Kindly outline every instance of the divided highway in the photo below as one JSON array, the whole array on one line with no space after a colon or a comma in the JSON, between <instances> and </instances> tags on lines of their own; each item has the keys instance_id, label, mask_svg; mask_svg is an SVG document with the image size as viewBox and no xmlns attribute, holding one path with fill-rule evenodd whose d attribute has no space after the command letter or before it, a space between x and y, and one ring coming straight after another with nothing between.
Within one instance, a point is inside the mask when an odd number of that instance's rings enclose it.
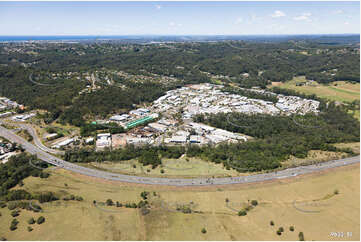
<instances>
[{"instance_id":1,"label":"divided highway","mask_svg":"<svg viewBox=\"0 0 361 242\"><path fill-rule=\"evenodd\" d=\"M44 151L45 150L28 142L24 139L4 127L0 126L0 136L1 136L11 141L22 145L23 148L32 154L36 154L39 159L59 167L81 174L94 177L123 182L143 184L161 185L180 186L193 186L216 185L239 184L244 183L261 182L271 180L288 178L336 167L348 165L360 162L360 156L353 157L337 160L330 161L314 165L303 166L291 168L276 172L237 177L215 178L201 178L189 179L167 178L144 177L125 175L102 171L97 170L84 167L65 161L50 154ZM37 135L33 135L35 144L39 143L36 140Z\"/></svg>"}]
</instances>

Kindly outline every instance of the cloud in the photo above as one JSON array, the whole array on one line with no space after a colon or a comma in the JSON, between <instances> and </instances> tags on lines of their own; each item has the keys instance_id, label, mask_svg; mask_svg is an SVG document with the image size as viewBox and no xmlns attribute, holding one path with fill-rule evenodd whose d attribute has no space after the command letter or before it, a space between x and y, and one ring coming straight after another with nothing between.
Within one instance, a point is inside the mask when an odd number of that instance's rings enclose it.
<instances>
[{"instance_id":1,"label":"cloud","mask_svg":"<svg viewBox=\"0 0 361 242\"><path fill-rule=\"evenodd\" d=\"M283 12L279 10L275 10L277 11L274 11L273 15L272 13L271 16L273 18L277 18L286 16L287 15Z\"/></svg>"},{"instance_id":2,"label":"cloud","mask_svg":"<svg viewBox=\"0 0 361 242\"><path fill-rule=\"evenodd\" d=\"M172 21L173 22L169 22L169 26L174 27L180 27L183 25L180 23L176 23Z\"/></svg>"},{"instance_id":3,"label":"cloud","mask_svg":"<svg viewBox=\"0 0 361 242\"><path fill-rule=\"evenodd\" d=\"M159 10L163 7L160 5L155 5L155 7L158 11Z\"/></svg>"},{"instance_id":4,"label":"cloud","mask_svg":"<svg viewBox=\"0 0 361 242\"><path fill-rule=\"evenodd\" d=\"M311 21L310 16L313 14L309 13L304 13L300 15L293 18L293 20L300 21L306 21L311 22L312 20Z\"/></svg>"},{"instance_id":5,"label":"cloud","mask_svg":"<svg viewBox=\"0 0 361 242\"><path fill-rule=\"evenodd\" d=\"M334 14L342 14L345 12L342 10L337 10L335 11L331 12Z\"/></svg>"},{"instance_id":6,"label":"cloud","mask_svg":"<svg viewBox=\"0 0 361 242\"><path fill-rule=\"evenodd\" d=\"M349 25L349 22L345 22L344 25Z\"/></svg>"},{"instance_id":7,"label":"cloud","mask_svg":"<svg viewBox=\"0 0 361 242\"><path fill-rule=\"evenodd\" d=\"M240 17L236 19L235 24L239 24L243 22L243 19Z\"/></svg>"}]
</instances>

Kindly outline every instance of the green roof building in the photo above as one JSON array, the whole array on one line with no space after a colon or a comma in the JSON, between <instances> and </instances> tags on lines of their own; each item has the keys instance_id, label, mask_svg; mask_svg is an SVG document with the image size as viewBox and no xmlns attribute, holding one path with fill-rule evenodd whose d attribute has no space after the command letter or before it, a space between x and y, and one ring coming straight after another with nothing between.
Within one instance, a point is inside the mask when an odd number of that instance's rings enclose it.
<instances>
[{"instance_id":1,"label":"green roof building","mask_svg":"<svg viewBox=\"0 0 361 242\"><path fill-rule=\"evenodd\" d=\"M126 129L129 129L134 127L145 123L154 119L152 116L146 116L146 117L135 120L130 122L126 124Z\"/></svg>"}]
</instances>

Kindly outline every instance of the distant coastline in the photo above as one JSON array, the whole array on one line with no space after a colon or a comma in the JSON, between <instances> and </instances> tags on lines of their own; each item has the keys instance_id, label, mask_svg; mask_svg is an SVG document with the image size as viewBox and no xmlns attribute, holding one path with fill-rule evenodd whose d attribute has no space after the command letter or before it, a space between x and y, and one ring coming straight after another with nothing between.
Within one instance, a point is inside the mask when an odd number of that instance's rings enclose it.
<instances>
[{"instance_id":1,"label":"distant coastline","mask_svg":"<svg viewBox=\"0 0 361 242\"><path fill-rule=\"evenodd\" d=\"M321 34L317 35L127 35L111 36L79 35L73 35L33 36L0 36L0 42L29 42L33 41L38 42L69 42L110 41L133 42L167 42L172 41L176 42L195 41L220 41L231 40L258 41L268 41L273 42L293 40L308 40L316 38L320 38L329 41L334 41L341 37L344 38L346 37L353 42L358 43L360 39L360 34Z\"/></svg>"}]
</instances>

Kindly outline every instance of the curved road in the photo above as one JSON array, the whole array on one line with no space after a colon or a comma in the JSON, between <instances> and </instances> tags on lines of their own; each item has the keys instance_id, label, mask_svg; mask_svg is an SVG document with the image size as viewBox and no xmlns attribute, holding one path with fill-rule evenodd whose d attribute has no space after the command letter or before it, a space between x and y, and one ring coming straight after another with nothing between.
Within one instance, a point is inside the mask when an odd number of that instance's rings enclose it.
<instances>
[{"instance_id":1,"label":"curved road","mask_svg":"<svg viewBox=\"0 0 361 242\"><path fill-rule=\"evenodd\" d=\"M122 182L157 185L184 186L222 185L247 183L256 182L261 182L269 180L280 179L287 178L319 171L327 169L361 162L360 161L360 156L353 157L325 162L315 165L302 166L293 168L286 169L281 171L238 177L216 178L206 178L186 179L168 178L142 177L118 174L109 172L101 171L80 166L60 159L48 153L5 128L0 125L0 136L1 136L11 141L22 145L22 147L32 154L36 154L38 158L56 166L78 173L89 176Z\"/></svg>"},{"instance_id":2,"label":"curved road","mask_svg":"<svg viewBox=\"0 0 361 242\"><path fill-rule=\"evenodd\" d=\"M33 138L33 140L36 146L42 150L49 153L54 154L58 154L62 155L66 153L63 151L55 150L45 146L41 141L36 132L36 131L31 125L23 123L17 123L16 125L22 128L22 129L26 129Z\"/></svg>"}]
</instances>

